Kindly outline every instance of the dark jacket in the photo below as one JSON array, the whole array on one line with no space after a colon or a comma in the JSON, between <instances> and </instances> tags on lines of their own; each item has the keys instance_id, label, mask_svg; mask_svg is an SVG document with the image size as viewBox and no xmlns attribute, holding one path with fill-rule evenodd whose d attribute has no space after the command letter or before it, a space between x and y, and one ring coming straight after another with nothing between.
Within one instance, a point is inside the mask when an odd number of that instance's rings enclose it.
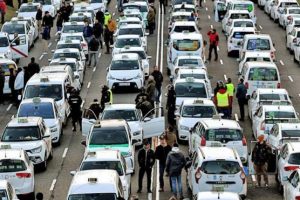
<instances>
[{"instance_id":1,"label":"dark jacket","mask_svg":"<svg viewBox=\"0 0 300 200\"><path fill-rule=\"evenodd\" d=\"M104 24L104 13L99 9L96 14L96 19L102 24Z\"/></svg>"},{"instance_id":2,"label":"dark jacket","mask_svg":"<svg viewBox=\"0 0 300 200\"><path fill-rule=\"evenodd\" d=\"M25 87L27 83L31 76L30 72L29 72L28 68L24 68L24 87Z\"/></svg>"},{"instance_id":3,"label":"dark jacket","mask_svg":"<svg viewBox=\"0 0 300 200\"><path fill-rule=\"evenodd\" d=\"M96 52L97 51L99 50L99 45L100 45L99 41L95 38L93 37L90 41L88 45L89 46L89 50L92 51Z\"/></svg>"},{"instance_id":4,"label":"dark jacket","mask_svg":"<svg viewBox=\"0 0 300 200\"><path fill-rule=\"evenodd\" d=\"M14 90L14 84L16 77L17 76L13 73L10 73L9 80L9 88L12 90Z\"/></svg>"},{"instance_id":5,"label":"dark jacket","mask_svg":"<svg viewBox=\"0 0 300 200\"><path fill-rule=\"evenodd\" d=\"M83 36L86 37L91 37L93 35L93 31L92 26L91 28L88 24L88 26L84 26L83 32Z\"/></svg>"},{"instance_id":6,"label":"dark jacket","mask_svg":"<svg viewBox=\"0 0 300 200\"><path fill-rule=\"evenodd\" d=\"M104 39L105 43L108 43L110 40L110 33L108 29L105 29L104 32Z\"/></svg>"},{"instance_id":7,"label":"dark jacket","mask_svg":"<svg viewBox=\"0 0 300 200\"><path fill-rule=\"evenodd\" d=\"M239 83L237 86L236 98L240 99L244 99L246 98L247 90L244 84L243 83Z\"/></svg>"},{"instance_id":8,"label":"dark jacket","mask_svg":"<svg viewBox=\"0 0 300 200\"><path fill-rule=\"evenodd\" d=\"M43 18L42 26L43 25L44 26L53 27L53 17L49 15L50 16L46 16L46 14Z\"/></svg>"},{"instance_id":9,"label":"dark jacket","mask_svg":"<svg viewBox=\"0 0 300 200\"><path fill-rule=\"evenodd\" d=\"M95 23L93 27L93 32L96 38L98 38L102 36L103 32L103 25L99 23Z\"/></svg>"},{"instance_id":10,"label":"dark jacket","mask_svg":"<svg viewBox=\"0 0 300 200\"><path fill-rule=\"evenodd\" d=\"M167 145L164 147L161 145L160 145L156 147L155 154L155 158L159 160L159 164L161 165L165 165L166 164L166 160L169 153L172 149L173 148L169 145Z\"/></svg>"},{"instance_id":11,"label":"dark jacket","mask_svg":"<svg viewBox=\"0 0 300 200\"><path fill-rule=\"evenodd\" d=\"M147 152L147 157L146 154L146 150L143 148L139 150L138 155L138 161L140 168L148 168L146 169L152 168L153 164L154 166L155 160L155 155L153 150L151 149L150 148Z\"/></svg>"},{"instance_id":12,"label":"dark jacket","mask_svg":"<svg viewBox=\"0 0 300 200\"><path fill-rule=\"evenodd\" d=\"M183 154L179 151L178 147L173 147L171 152L168 154L166 164L166 170L167 174L171 177L173 176L177 176L181 175L181 172L184 167L185 167L186 161L186 160ZM175 152L174 149L177 149Z\"/></svg>"},{"instance_id":13,"label":"dark jacket","mask_svg":"<svg viewBox=\"0 0 300 200\"><path fill-rule=\"evenodd\" d=\"M81 114L81 108L82 100L80 96L76 94L71 94L69 98L68 102L70 106L71 112L71 114L75 115L77 114Z\"/></svg>"},{"instance_id":14,"label":"dark jacket","mask_svg":"<svg viewBox=\"0 0 300 200\"><path fill-rule=\"evenodd\" d=\"M135 99L135 102L136 104L139 103L139 99L145 97L145 99L149 99L148 93L147 95L146 93L142 91L141 93L140 91L139 95L138 93Z\"/></svg>"},{"instance_id":15,"label":"dark jacket","mask_svg":"<svg viewBox=\"0 0 300 200\"><path fill-rule=\"evenodd\" d=\"M148 115L151 113L149 113L153 108L152 104L147 100L142 100L144 101L141 101L137 103L136 108L141 110L141 111L144 118L148 113Z\"/></svg>"},{"instance_id":16,"label":"dark jacket","mask_svg":"<svg viewBox=\"0 0 300 200\"><path fill-rule=\"evenodd\" d=\"M155 92L156 84L155 80L149 80L147 85L146 92L148 94L149 98L149 100L153 100L154 102L155 98Z\"/></svg>"},{"instance_id":17,"label":"dark jacket","mask_svg":"<svg viewBox=\"0 0 300 200\"><path fill-rule=\"evenodd\" d=\"M96 119L95 118L96 116L98 120L100 114L102 110L100 104L98 102L94 102L90 105L89 109L94 112L92 114L91 112L90 118Z\"/></svg>"},{"instance_id":18,"label":"dark jacket","mask_svg":"<svg viewBox=\"0 0 300 200\"><path fill-rule=\"evenodd\" d=\"M262 144L258 143L257 142L252 152L252 154L251 161L256 165L261 166L268 162L268 161L270 157L269 157L271 153L271 148L267 145L265 141Z\"/></svg>"},{"instance_id":19,"label":"dark jacket","mask_svg":"<svg viewBox=\"0 0 300 200\"><path fill-rule=\"evenodd\" d=\"M42 14L43 16L43 13L41 9L38 9L36 15L36 20L42 20L43 19Z\"/></svg>"},{"instance_id":20,"label":"dark jacket","mask_svg":"<svg viewBox=\"0 0 300 200\"><path fill-rule=\"evenodd\" d=\"M167 100L166 108L169 109L175 109L176 107L176 93L174 89L168 91Z\"/></svg>"},{"instance_id":21,"label":"dark jacket","mask_svg":"<svg viewBox=\"0 0 300 200\"><path fill-rule=\"evenodd\" d=\"M0 73L0 86L1 90L3 90L5 82L5 74L3 73L5 73L1 68Z\"/></svg>"},{"instance_id":22,"label":"dark jacket","mask_svg":"<svg viewBox=\"0 0 300 200\"><path fill-rule=\"evenodd\" d=\"M64 15L57 15L57 19L56 24L57 27L62 27L64 21L63 16Z\"/></svg>"},{"instance_id":23,"label":"dark jacket","mask_svg":"<svg viewBox=\"0 0 300 200\"><path fill-rule=\"evenodd\" d=\"M151 75L154 77L156 88L160 88L162 85L163 79L163 75L160 71L156 70L154 71L153 71Z\"/></svg>"},{"instance_id":24,"label":"dark jacket","mask_svg":"<svg viewBox=\"0 0 300 200\"><path fill-rule=\"evenodd\" d=\"M40 69L40 68L39 64L38 64L34 62L32 63L31 61L28 65L28 70L31 76L32 76L36 73L39 73Z\"/></svg>"}]
</instances>

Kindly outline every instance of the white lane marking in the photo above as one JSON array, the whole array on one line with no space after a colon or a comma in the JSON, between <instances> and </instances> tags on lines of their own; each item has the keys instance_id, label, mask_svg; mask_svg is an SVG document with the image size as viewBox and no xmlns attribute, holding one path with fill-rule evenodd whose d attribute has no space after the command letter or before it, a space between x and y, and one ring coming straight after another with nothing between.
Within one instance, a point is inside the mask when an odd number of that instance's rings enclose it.
<instances>
[{"instance_id":1,"label":"white lane marking","mask_svg":"<svg viewBox=\"0 0 300 200\"><path fill-rule=\"evenodd\" d=\"M280 63L283 67L284 66L284 62L281 60L280 59Z\"/></svg>"},{"instance_id":2,"label":"white lane marking","mask_svg":"<svg viewBox=\"0 0 300 200\"><path fill-rule=\"evenodd\" d=\"M235 113L234 117L235 115L235 120L238 122L239 121L237 113Z\"/></svg>"},{"instance_id":3,"label":"white lane marking","mask_svg":"<svg viewBox=\"0 0 300 200\"><path fill-rule=\"evenodd\" d=\"M159 46L160 39L159 35L160 31L161 26L160 28L161 19L161 15L158 15L158 27L157 36L157 40L156 55L156 66L158 66L159 62ZM160 12L160 6L159 8L159 14Z\"/></svg>"},{"instance_id":4,"label":"white lane marking","mask_svg":"<svg viewBox=\"0 0 300 200\"><path fill-rule=\"evenodd\" d=\"M224 60L220 59L220 64L223 65L223 61Z\"/></svg>"},{"instance_id":5,"label":"white lane marking","mask_svg":"<svg viewBox=\"0 0 300 200\"><path fill-rule=\"evenodd\" d=\"M42 59L44 55L43 53L39 58L39 60L43 60Z\"/></svg>"},{"instance_id":6,"label":"white lane marking","mask_svg":"<svg viewBox=\"0 0 300 200\"><path fill-rule=\"evenodd\" d=\"M95 72L96 68L95 66L93 69L93 72Z\"/></svg>"},{"instance_id":7,"label":"white lane marking","mask_svg":"<svg viewBox=\"0 0 300 200\"><path fill-rule=\"evenodd\" d=\"M290 76L287 77L289 78L291 82L293 82L293 78Z\"/></svg>"},{"instance_id":8,"label":"white lane marking","mask_svg":"<svg viewBox=\"0 0 300 200\"><path fill-rule=\"evenodd\" d=\"M225 73L224 76L224 80L227 81L227 77Z\"/></svg>"},{"instance_id":9,"label":"white lane marking","mask_svg":"<svg viewBox=\"0 0 300 200\"><path fill-rule=\"evenodd\" d=\"M63 154L62 153L62 158L65 158L68 151L68 148L65 148Z\"/></svg>"},{"instance_id":10,"label":"white lane marking","mask_svg":"<svg viewBox=\"0 0 300 200\"><path fill-rule=\"evenodd\" d=\"M91 84L91 82L88 82L87 88L89 88Z\"/></svg>"},{"instance_id":11,"label":"white lane marking","mask_svg":"<svg viewBox=\"0 0 300 200\"><path fill-rule=\"evenodd\" d=\"M52 183L49 190L52 191L53 191L57 180L55 179L53 179Z\"/></svg>"},{"instance_id":12,"label":"white lane marking","mask_svg":"<svg viewBox=\"0 0 300 200\"><path fill-rule=\"evenodd\" d=\"M252 181L255 182L256 182L256 179L255 175L251 175Z\"/></svg>"},{"instance_id":13,"label":"white lane marking","mask_svg":"<svg viewBox=\"0 0 300 200\"><path fill-rule=\"evenodd\" d=\"M48 48L51 47L52 43L51 41L48 45Z\"/></svg>"},{"instance_id":14,"label":"white lane marking","mask_svg":"<svg viewBox=\"0 0 300 200\"><path fill-rule=\"evenodd\" d=\"M98 55L98 58L102 57L101 56L101 51Z\"/></svg>"},{"instance_id":15,"label":"white lane marking","mask_svg":"<svg viewBox=\"0 0 300 200\"><path fill-rule=\"evenodd\" d=\"M163 63L164 55L163 57L164 47L163 49L164 45L163 47L164 43L163 45L164 41L164 19L163 21L164 17L164 11L162 15L161 26L161 32L160 45L161 45L160 49L161 47L160 52L161 50L160 54L161 52L160 57L160 69L161 67L160 71L163 71ZM162 99L162 95L160 95L160 99L158 100L160 100L159 107L163 106L161 105ZM161 116L161 111L163 110L159 108L158 111L158 115Z\"/></svg>"},{"instance_id":16,"label":"white lane marking","mask_svg":"<svg viewBox=\"0 0 300 200\"><path fill-rule=\"evenodd\" d=\"M117 5L115 5L116 10L117 9Z\"/></svg>"},{"instance_id":17,"label":"white lane marking","mask_svg":"<svg viewBox=\"0 0 300 200\"><path fill-rule=\"evenodd\" d=\"M81 106L82 109L85 102L83 99Z\"/></svg>"},{"instance_id":18,"label":"white lane marking","mask_svg":"<svg viewBox=\"0 0 300 200\"><path fill-rule=\"evenodd\" d=\"M263 27L260 25L259 26L259 27L262 31Z\"/></svg>"},{"instance_id":19,"label":"white lane marking","mask_svg":"<svg viewBox=\"0 0 300 200\"><path fill-rule=\"evenodd\" d=\"M6 110L7 111L9 111L11 109L12 105L11 103Z\"/></svg>"},{"instance_id":20,"label":"white lane marking","mask_svg":"<svg viewBox=\"0 0 300 200\"><path fill-rule=\"evenodd\" d=\"M211 29L213 29L213 25L210 25Z\"/></svg>"},{"instance_id":21,"label":"white lane marking","mask_svg":"<svg viewBox=\"0 0 300 200\"><path fill-rule=\"evenodd\" d=\"M217 46L217 51L220 51L219 46Z\"/></svg>"},{"instance_id":22,"label":"white lane marking","mask_svg":"<svg viewBox=\"0 0 300 200\"><path fill-rule=\"evenodd\" d=\"M205 10L208 11L208 8L206 6Z\"/></svg>"},{"instance_id":23,"label":"white lane marking","mask_svg":"<svg viewBox=\"0 0 300 200\"><path fill-rule=\"evenodd\" d=\"M210 15L208 15L208 19L211 19Z\"/></svg>"},{"instance_id":24,"label":"white lane marking","mask_svg":"<svg viewBox=\"0 0 300 200\"><path fill-rule=\"evenodd\" d=\"M204 0L204 3L206 3L206 0Z\"/></svg>"},{"instance_id":25,"label":"white lane marking","mask_svg":"<svg viewBox=\"0 0 300 200\"><path fill-rule=\"evenodd\" d=\"M113 16L115 16L115 12L114 11Z\"/></svg>"}]
</instances>

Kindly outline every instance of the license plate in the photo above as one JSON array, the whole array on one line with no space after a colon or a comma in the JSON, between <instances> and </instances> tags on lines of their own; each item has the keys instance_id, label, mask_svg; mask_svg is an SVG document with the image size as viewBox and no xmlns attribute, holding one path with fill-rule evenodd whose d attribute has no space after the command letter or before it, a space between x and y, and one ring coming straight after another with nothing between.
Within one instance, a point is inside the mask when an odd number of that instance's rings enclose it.
<instances>
[{"instance_id":1,"label":"license plate","mask_svg":"<svg viewBox=\"0 0 300 200\"><path fill-rule=\"evenodd\" d=\"M130 86L130 83L119 83L119 86Z\"/></svg>"},{"instance_id":2,"label":"license plate","mask_svg":"<svg viewBox=\"0 0 300 200\"><path fill-rule=\"evenodd\" d=\"M218 185L213 185L212 187L212 191L219 192L224 192L224 189L228 187L227 186L226 184L216 184Z\"/></svg>"}]
</instances>

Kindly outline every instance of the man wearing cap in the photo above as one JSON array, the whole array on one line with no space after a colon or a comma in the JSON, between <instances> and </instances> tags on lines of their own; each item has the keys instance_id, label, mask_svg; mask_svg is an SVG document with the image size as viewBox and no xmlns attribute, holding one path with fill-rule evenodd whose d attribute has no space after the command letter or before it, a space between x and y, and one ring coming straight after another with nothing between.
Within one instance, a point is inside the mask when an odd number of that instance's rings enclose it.
<instances>
[{"instance_id":1,"label":"man wearing cap","mask_svg":"<svg viewBox=\"0 0 300 200\"><path fill-rule=\"evenodd\" d=\"M93 113L90 113L90 119L92 118L96 120L97 120L101 112L101 108L100 103L98 100L99 99L94 99L94 100L91 104L89 108L89 110Z\"/></svg>"},{"instance_id":2,"label":"man wearing cap","mask_svg":"<svg viewBox=\"0 0 300 200\"><path fill-rule=\"evenodd\" d=\"M143 178L146 171L147 177L147 189L148 193L152 193L151 188L151 178L152 168L155 162L155 156L154 152L151 148L150 146L150 142L147 139L143 141L144 146L143 147L143 148L139 150L138 155L139 170L138 185L138 189L137 193L141 193L142 189L142 186Z\"/></svg>"},{"instance_id":3,"label":"man wearing cap","mask_svg":"<svg viewBox=\"0 0 300 200\"><path fill-rule=\"evenodd\" d=\"M256 173L257 177L257 187L260 187L261 185L261 176L263 176L265 184L265 185L267 188L269 183L268 180L267 170L268 164L269 156L271 152L271 148L267 145L264 139L264 135L261 135L257 137L257 142L252 152L252 154L251 161L252 161L254 165L254 169Z\"/></svg>"}]
</instances>

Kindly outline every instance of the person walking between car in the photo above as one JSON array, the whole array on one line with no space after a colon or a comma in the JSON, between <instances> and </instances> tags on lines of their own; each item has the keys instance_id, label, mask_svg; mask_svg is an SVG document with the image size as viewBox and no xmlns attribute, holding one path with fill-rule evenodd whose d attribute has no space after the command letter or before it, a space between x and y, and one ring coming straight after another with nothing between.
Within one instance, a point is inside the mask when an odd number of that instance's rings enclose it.
<instances>
[{"instance_id":1,"label":"person walking between car","mask_svg":"<svg viewBox=\"0 0 300 200\"><path fill-rule=\"evenodd\" d=\"M38 27L38 34L39 32L38 36L42 31L42 26L43 12L41 7L39 6L38 6L36 15L36 19Z\"/></svg>"},{"instance_id":2,"label":"person walking between car","mask_svg":"<svg viewBox=\"0 0 300 200\"><path fill-rule=\"evenodd\" d=\"M155 82L155 86L156 90L155 99L156 103L158 103L161 101L159 100L161 93L161 89L163 81L163 75L160 71L157 65L156 67L155 65L154 70L151 74L154 78Z\"/></svg>"},{"instance_id":3,"label":"person walking between car","mask_svg":"<svg viewBox=\"0 0 300 200\"><path fill-rule=\"evenodd\" d=\"M223 113L225 115L222 117L228 119L229 117L229 107L231 104L229 96L229 93L227 91L226 87L225 87L223 82L221 82L220 85L220 87L215 97L214 98L215 104L219 113Z\"/></svg>"},{"instance_id":4,"label":"person walking between car","mask_svg":"<svg viewBox=\"0 0 300 200\"><path fill-rule=\"evenodd\" d=\"M57 26L57 32L60 31L61 31L63 24L64 21L63 16L61 12L58 12L57 15L56 28Z\"/></svg>"},{"instance_id":5,"label":"person walking between car","mask_svg":"<svg viewBox=\"0 0 300 200\"><path fill-rule=\"evenodd\" d=\"M99 103L98 99L94 99L94 100L91 104L89 108L90 113L91 112L89 116L90 116L89 119L93 119L97 120L98 119L102 109L101 110L100 101Z\"/></svg>"},{"instance_id":6,"label":"person walking between car","mask_svg":"<svg viewBox=\"0 0 300 200\"><path fill-rule=\"evenodd\" d=\"M232 107L233 99L233 95L235 91L235 88L233 83L232 82L231 78L229 78L227 79L226 88L229 95L230 100L229 111L229 118L233 117L232 116Z\"/></svg>"},{"instance_id":7,"label":"person walking between car","mask_svg":"<svg viewBox=\"0 0 300 200\"><path fill-rule=\"evenodd\" d=\"M44 31L46 29L48 32L49 39L50 38L51 28L53 27L53 23L54 19L53 18L50 14L49 11L46 11L44 16L42 20L42 26L44 27Z\"/></svg>"},{"instance_id":8,"label":"person walking between car","mask_svg":"<svg viewBox=\"0 0 300 200\"><path fill-rule=\"evenodd\" d=\"M174 145L171 152L168 154L166 162L166 171L168 175L169 175L171 180L172 192L175 199L177 199L177 191L179 194L180 198L178 199L183 199L183 193L182 186L181 173L186 164L186 160L182 152L180 152L178 144L174 144ZM177 190L177 184L178 186L178 191Z\"/></svg>"},{"instance_id":9,"label":"person walking between car","mask_svg":"<svg viewBox=\"0 0 300 200\"><path fill-rule=\"evenodd\" d=\"M107 25L103 26L105 27L104 30L104 42L106 47L106 51L105 54L110 54L110 33L108 29Z\"/></svg>"},{"instance_id":10,"label":"person walking between car","mask_svg":"<svg viewBox=\"0 0 300 200\"><path fill-rule=\"evenodd\" d=\"M5 16L7 9L7 8L6 4L4 0L0 0L0 6L1 20L1 22L2 26L5 22Z\"/></svg>"},{"instance_id":11,"label":"person walking between car","mask_svg":"<svg viewBox=\"0 0 300 200\"><path fill-rule=\"evenodd\" d=\"M103 24L99 23L100 22L96 19L94 24L93 27L93 32L95 36L95 38L99 41L101 49L103 48L102 38L103 32Z\"/></svg>"},{"instance_id":12,"label":"person walking between car","mask_svg":"<svg viewBox=\"0 0 300 200\"><path fill-rule=\"evenodd\" d=\"M240 117L239 121L244 121L245 112L244 107L245 104L247 100L246 101L247 90L246 86L244 84L244 79L241 78L239 81L239 84L237 86L236 99L237 97L240 111Z\"/></svg>"},{"instance_id":13,"label":"person walking between car","mask_svg":"<svg viewBox=\"0 0 300 200\"><path fill-rule=\"evenodd\" d=\"M110 41L110 45L113 45L114 41L113 40L114 31L115 32L117 28L117 25L115 21L116 20L110 19L109 18L107 26L109 31L110 40L108 41Z\"/></svg>"},{"instance_id":14,"label":"person walking between car","mask_svg":"<svg viewBox=\"0 0 300 200\"><path fill-rule=\"evenodd\" d=\"M87 42L88 43L89 43L93 34L93 28L90 26L88 21L85 21L85 24L83 30L83 35L85 39Z\"/></svg>"},{"instance_id":15,"label":"person walking between car","mask_svg":"<svg viewBox=\"0 0 300 200\"><path fill-rule=\"evenodd\" d=\"M175 125L175 115L174 113L176 109L176 93L173 85L171 84L167 87L168 91L167 96L167 101L166 105L167 113L168 123L173 126Z\"/></svg>"},{"instance_id":16,"label":"person walking between car","mask_svg":"<svg viewBox=\"0 0 300 200\"><path fill-rule=\"evenodd\" d=\"M149 99L148 99L151 103L154 108L154 102L156 98L155 95L156 83L153 76L151 74L148 79L148 82L146 88L146 92L149 97Z\"/></svg>"},{"instance_id":17,"label":"person walking between car","mask_svg":"<svg viewBox=\"0 0 300 200\"><path fill-rule=\"evenodd\" d=\"M97 63L97 56L100 44L98 40L95 37L95 35L92 35L92 39L90 41L88 45L89 49L89 61L88 66L91 66L92 62L92 58L94 61L94 67L96 67Z\"/></svg>"},{"instance_id":18,"label":"person walking between car","mask_svg":"<svg viewBox=\"0 0 300 200\"><path fill-rule=\"evenodd\" d=\"M266 188L269 185L267 171L269 156L271 153L271 148L269 147L264 139L264 135L261 135L257 137L257 142L253 149L252 154L251 161L252 161L254 165L254 169L256 173L257 179L257 186L260 187L261 185L261 176L263 176Z\"/></svg>"},{"instance_id":19,"label":"person walking between car","mask_svg":"<svg viewBox=\"0 0 300 200\"><path fill-rule=\"evenodd\" d=\"M33 57L32 56L31 61L28 65L28 72L30 73L30 77L34 75L35 73L39 73L40 69L40 68L39 64L35 62L35 57Z\"/></svg>"},{"instance_id":20,"label":"person walking between car","mask_svg":"<svg viewBox=\"0 0 300 200\"><path fill-rule=\"evenodd\" d=\"M45 26L42 33L43 49L44 53L42 54L47 54L48 52L48 40L50 40L50 34L49 27L47 26Z\"/></svg>"},{"instance_id":21,"label":"person walking between car","mask_svg":"<svg viewBox=\"0 0 300 200\"><path fill-rule=\"evenodd\" d=\"M0 69L0 104L4 104L4 95L3 91L5 82L5 72L2 68L1 66Z\"/></svg>"},{"instance_id":22,"label":"person walking between car","mask_svg":"<svg viewBox=\"0 0 300 200\"><path fill-rule=\"evenodd\" d=\"M106 103L112 104L113 102L113 97L112 92L105 84L102 88L101 94L102 92L101 101L101 107L102 111L100 112L103 112Z\"/></svg>"},{"instance_id":23,"label":"person walking between car","mask_svg":"<svg viewBox=\"0 0 300 200\"><path fill-rule=\"evenodd\" d=\"M75 132L76 130L76 124L78 121L80 128L80 132L82 129L82 113L81 108L82 100L79 94L79 93L80 92L75 89L73 89L71 94L68 100L68 102L70 106L71 114L70 114L72 118L72 127L73 125L72 131Z\"/></svg>"},{"instance_id":24,"label":"person walking between car","mask_svg":"<svg viewBox=\"0 0 300 200\"><path fill-rule=\"evenodd\" d=\"M149 6L149 10L148 12L147 19L148 23L149 35L152 35L154 33L155 27L155 11L153 7L151 6ZM159 0L161 1L163 0Z\"/></svg>"},{"instance_id":25,"label":"person walking between car","mask_svg":"<svg viewBox=\"0 0 300 200\"><path fill-rule=\"evenodd\" d=\"M162 192L164 192L164 173L166 165L166 160L169 153L172 149L172 147L171 146L167 144L166 139L164 135L163 135L159 137L160 143L161 144L157 146L155 152L155 157L158 161L159 159L159 177L160 187L159 191Z\"/></svg>"},{"instance_id":26,"label":"person walking between car","mask_svg":"<svg viewBox=\"0 0 300 200\"><path fill-rule=\"evenodd\" d=\"M10 72L9 79L9 87L11 91L12 99L13 102L16 103L17 103L17 94L15 89L14 84L16 78L16 74L14 66L9 66L9 74Z\"/></svg>"},{"instance_id":27,"label":"person walking between car","mask_svg":"<svg viewBox=\"0 0 300 200\"><path fill-rule=\"evenodd\" d=\"M218 45L219 39L218 32L217 34L216 29L214 29L210 30L207 34L209 37L209 52L208 61L211 61L211 56L212 50L214 50L215 56L215 61L219 60L218 59L217 47Z\"/></svg>"},{"instance_id":28,"label":"person walking between car","mask_svg":"<svg viewBox=\"0 0 300 200\"><path fill-rule=\"evenodd\" d=\"M138 155L139 170L138 183L138 189L137 193L141 193L142 189L143 178L145 173L147 174L147 189L148 193L152 193L151 188L151 178L152 168L155 162L155 156L154 152L150 147L150 143L146 138L143 142L143 148L139 150Z\"/></svg>"},{"instance_id":29,"label":"person walking between car","mask_svg":"<svg viewBox=\"0 0 300 200\"><path fill-rule=\"evenodd\" d=\"M177 137L175 131L174 133L174 128L171 126L169 126L165 132L166 133L164 133L167 144L172 147L177 143Z\"/></svg>"},{"instance_id":30,"label":"person walking between car","mask_svg":"<svg viewBox=\"0 0 300 200\"><path fill-rule=\"evenodd\" d=\"M151 103L146 96L141 97L143 98L139 98L137 105L136 103L136 108L141 110L143 118L144 117L150 117L153 113L154 115L154 110L153 112L149 112L154 108Z\"/></svg>"}]
</instances>

